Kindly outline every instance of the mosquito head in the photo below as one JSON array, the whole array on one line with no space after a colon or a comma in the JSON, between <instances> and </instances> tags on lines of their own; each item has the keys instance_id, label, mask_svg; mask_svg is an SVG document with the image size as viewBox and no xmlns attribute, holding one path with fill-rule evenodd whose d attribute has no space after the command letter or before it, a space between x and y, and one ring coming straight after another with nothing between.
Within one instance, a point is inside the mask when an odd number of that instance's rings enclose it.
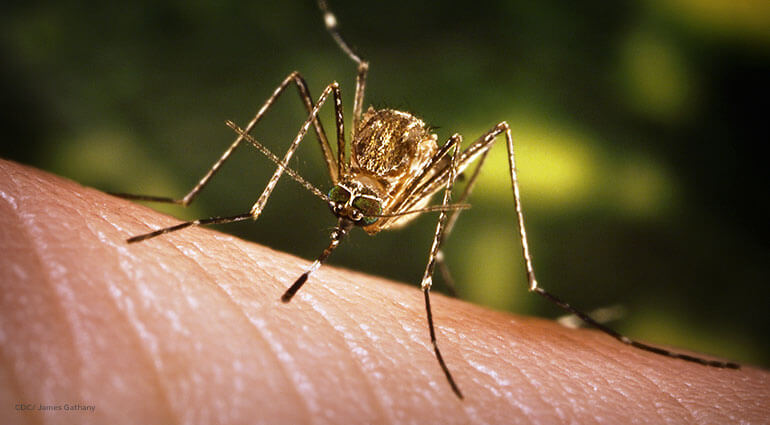
<instances>
[{"instance_id":1,"label":"mosquito head","mask_svg":"<svg viewBox=\"0 0 770 425\"><path fill-rule=\"evenodd\" d=\"M375 193L364 185L360 184L353 184L355 182L338 183L328 192L329 202L329 207L336 216L341 219L347 219L359 226L368 226L377 222L382 211L382 201Z\"/></svg>"}]
</instances>

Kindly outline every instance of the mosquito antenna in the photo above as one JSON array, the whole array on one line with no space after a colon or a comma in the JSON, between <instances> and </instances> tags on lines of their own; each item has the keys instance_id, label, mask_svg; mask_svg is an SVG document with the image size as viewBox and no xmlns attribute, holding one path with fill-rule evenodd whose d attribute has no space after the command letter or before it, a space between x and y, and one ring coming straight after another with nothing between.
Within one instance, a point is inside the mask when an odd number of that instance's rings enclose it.
<instances>
[{"instance_id":1,"label":"mosquito antenna","mask_svg":"<svg viewBox=\"0 0 770 425\"><path fill-rule=\"evenodd\" d=\"M339 33L338 29L338 21L333 12L331 12L325 0L318 0L318 5L324 15L324 22L327 29L335 41L346 54L360 66L364 61L352 50Z\"/></svg>"},{"instance_id":2,"label":"mosquito antenna","mask_svg":"<svg viewBox=\"0 0 770 425\"><path fill-rule=\"evenodd\" d=\"M337 225L331 234L331 241L329 245L305 272L292 284L281 297L281 301L287 304L304 284L307 280L310 274L317 270L337 247L353 226L353 222L344 218L340 218Z\"/></svg>"},{"instance_id":3,"label":"mosquito antenna","mask_svg":"<svg viewBox=\"0 0 770 425\"><path fill-rule=\"evenodd\" d=\"M275 155L266 147L259 142L230 120L226 120L226 125L232 129L238 134L243 137L269 159L284 170L290 177L299 183L309 191L326 202L331 202L330 198L311 183L299 175L300 174L291 168Z\"/></svg>"}]
</instances>

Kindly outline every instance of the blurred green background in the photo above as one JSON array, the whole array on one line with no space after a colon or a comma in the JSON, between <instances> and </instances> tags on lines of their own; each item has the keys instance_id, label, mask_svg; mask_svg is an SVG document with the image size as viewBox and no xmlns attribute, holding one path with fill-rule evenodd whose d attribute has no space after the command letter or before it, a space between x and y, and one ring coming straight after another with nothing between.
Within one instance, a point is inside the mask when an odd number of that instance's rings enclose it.
<instances>
[{"instance_id":1,"label":"blurred green background","mask_svg":"<svg viewBox=\"0 0 770 425\"><path fill-rule=\"evenodd\" d=\"M392 2L331 2L346 38L371 64L366 103L411 111L435 126L442 141L456 131L465 135L466 144L503 119L511 123L517 147L522 196L536 269L542 286L585 310L620 304L628 314L612 326L636 338L721 355L748 364L770 365L769 271L768 168L760 147L768 142L770 47L770 1L666 0L558 2ZM0 9L0 74L3 140L0 156L33 165L103 190L182 197L235 137L222 122L230 118L244 126L284 76L296 69L304 74L315 97L332 80L341 82L349 122L355 69L327 35L313 0L274 2L137 1L120 3L96 1L4 2ZM494 308L550 317L562 314L557 308L526 291L503 143L498 143L471 200L473 208L462 216L445 252L462 298ZM312 260L326 246L334 220L324 204L284 176L259 221L224 226L219 229ZM331 263L418 285L437 216L431 213L402 229L369 237L359 230L332 256ZM157 207L183 219L247 212L274 169L256 150L244 145L190 208ZM281 155L305 117L293 88L271 111L253 134ZM325 191L330 183L312 132L291 164ZM327 131L332 136L331 108L324 112Z\"/></svg>"}]
</instances>

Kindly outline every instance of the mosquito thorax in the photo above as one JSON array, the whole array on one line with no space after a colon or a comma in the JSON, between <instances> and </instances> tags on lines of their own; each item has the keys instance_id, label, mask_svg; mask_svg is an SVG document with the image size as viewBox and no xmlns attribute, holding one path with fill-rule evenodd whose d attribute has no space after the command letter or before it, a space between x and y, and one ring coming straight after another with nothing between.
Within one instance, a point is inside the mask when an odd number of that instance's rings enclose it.
<instances>
[{"instance_id":1,"label":"mosquito thorax","mask_svg":"<svg viewBox=\"0 0 770 425\"><path fill-rule=\"evenodd\" d=\"M361 183L354 181L340 182L328 192L330 210L338 217L348 219L358 226L368 226L374 224L380 219L379 214L382 214L381 200L374 192Z\"/></svg>"},{"instance_id":2,"label":"mosquito thorax","mask_svg":"<svg viewBox=\"0 0 770 425\"><path fill-rule=\"evenodd\" d=\"M351 173L356 178L369 178L377 181L384 191L384 197L396 197L400 187L412 181L426 166L438 148L436 135L431 133L429 128L422 120L411 114L391 109L374 110L371 106L363 115L361 123L358 127L351 145Z\"/></svg>"}]
</instances>

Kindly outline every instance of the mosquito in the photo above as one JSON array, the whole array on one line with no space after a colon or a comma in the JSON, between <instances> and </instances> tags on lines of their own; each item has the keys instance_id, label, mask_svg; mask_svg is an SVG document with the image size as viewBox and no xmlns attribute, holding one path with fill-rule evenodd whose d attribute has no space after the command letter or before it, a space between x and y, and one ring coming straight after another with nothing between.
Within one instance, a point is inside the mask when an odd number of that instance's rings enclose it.
<instances>
[{"instance_id":1,"label":"mosquito","mask_svg":"<svg viewBox=\"0 0 770 425\"><path fill-rule=\"evenodd\" d=\"M424 122L411 113L390 109L363 109L364 98L369 64L351 49L338 30L338 21L324 0L317 0L326 28L340 49L357 65L356 86L353 102L353 121L348 157L340 86L335 82L328 84L315 103L302 75L296 71L289 74L264 103L244 129L229 120L226 124L237 133L237 137L199 182L181 199L142 195L114 194L128 199L189 205L244 139L278 166L261 194L248 213L224 217L212 217L189 221L129 238L127 243L135 243L188 227L228 223L258 219L279 179L285 173L327 204L337 220L328 245L312 264L282 295L281 300L287 304L307 281L311 274L321 266L354 227L360 227L370 235L405 225L420 214L436 211L439 215L425 269L421 281L430 338L437 361L454 393L459 399L463 396L439 349L431 308L430 293L434 271L437 264L448 278L441 248L451 234L459 214L470 206L465 202L471 193L490 149L502 134L505 140L513 199L529 291L536 293L585 322L623 343L653 353L713 367L738 369L738 364L701 358L671 351L634 340L620 334L540 287L536 278L526 232L515 163L513 138L509 124L503 121L492 127L467 147L461 150L462 136L454 133L441 147L437 142L438 138ZM308 116L283 157L279 158L250 134L279 96L292 84L296 86ZM287 165L298 147L313 126L333 186L326 194ZM337 140L336 157L318 115L330 96L333 100ZM475 167L462 193L454 203L450 202L453 187L459 175L474 163ZM441 204L428 205L439 191L443 194Z\"/></svg>"}]
</instances>

